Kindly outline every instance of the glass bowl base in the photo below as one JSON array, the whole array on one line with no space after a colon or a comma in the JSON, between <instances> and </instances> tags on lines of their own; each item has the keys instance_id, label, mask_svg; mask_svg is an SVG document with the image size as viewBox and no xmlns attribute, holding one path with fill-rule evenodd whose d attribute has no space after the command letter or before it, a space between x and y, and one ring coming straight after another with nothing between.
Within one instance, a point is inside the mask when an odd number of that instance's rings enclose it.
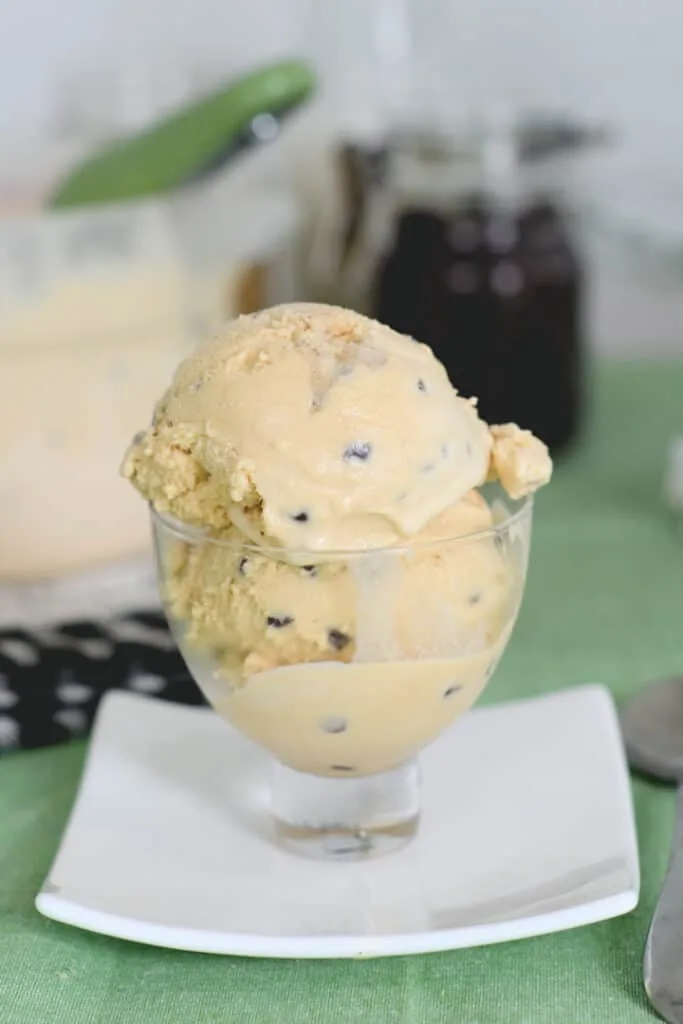
<instances>
[{"instance_id":1,"label":"glass bowl base","mask_svg":"<svg viewBox=\"0 0 683 1024\"><path fill-rule=\"evenodd\" d=\"M340 778L317 776L299 772L274 762L272 776L271 802L277 843L289 851L308 858L336 861L351 861L368 859L397 851L406 845L416 835L419 822L419 770L416 762L412 761L388 772L364 777Z\"/></svg>"}]
</instances>

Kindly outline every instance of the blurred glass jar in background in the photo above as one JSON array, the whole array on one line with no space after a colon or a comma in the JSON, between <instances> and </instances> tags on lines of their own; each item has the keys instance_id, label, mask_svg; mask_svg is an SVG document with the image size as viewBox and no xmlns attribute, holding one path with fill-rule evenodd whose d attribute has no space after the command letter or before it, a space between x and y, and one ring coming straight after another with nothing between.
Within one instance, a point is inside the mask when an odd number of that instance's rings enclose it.
<instances>
[{"instance_id":1,"label":"blurred glass jar in background","mask_svg":"<svg viewBox=\"0 0 683 1024\"><path fill-rule=\"evenodd\" d=\"M563 177L562 157L595 142L599 136L579 124L530 118L516 123L485 123L460 133L439 131L430 125L390 131L373 145L345 144L339 154L346 205L340 252L340 275L346 300L397 329L431 345L461 392L478 396L482 414L489 422L515 421L542 437L556 455L568 446L579 429L584 402L584 308L586 267L573 222L574 212L569 180Z\"/></svg>"},{"instance_id":2,"label":"blurred glass jar in background","mask_svg":"<svg viewBox=\"0 0 683 1024\"><path fill-rule=\"evenodd\" d=\"M514 421L538 434L556 455L570 443L579 428L584 399L583 388L584 339L583 334L584 265L572 227L569 203L549 178L544 181L538 166L545 147L563 146L562 138L533 139L531 133L507 128L485 130L471 149L464 148L456 138L417 133L398 135L393 143L386 186L394 195L394 219L372 280L371 309L378 318L432 346L454 382L463 393L478 396L482 415L490 422Z\"/></svg>"},{"instance_id":3,"label":"blurred glass jar in background","mask_svg":"<svg viewBox=\"0 0 683 1024\"><path fill-rule=\"evenodd\" d=\"M75 138L44 140L25 163L9 141L2 149L11 154L0 176L0 430L5 440L0 455L0 581L52 578L150 553L148 518L117 473L122 452L147 415L184 355L224 318L298 296L298 207L286 190L261 185L247 156L236 174L230 166L174 196L154 201L116 203L58 212L44 209L55 173L78 151ZM85 146L91 145L97 132L86 132Z\"/></svg>"},{"instance_id":4,"label":"blurred glass jar in background","mask_svg":"<svg viewBox=\"0 0 683 1024\"><path fill-rule=\"evenodd\" d=\"M288 282L287 252L296 218L285 197L244 195L234 216L229 191L226 205L204 193L173 203L120 204L85 213L23 215L0 221L0 427L5 441L0 459L0 579L48 577L147 551L149 544L148 520L117 473L122 451L168 383L180 359L222 319L292 295ZM200 229L205 220L212 223L210 235Z\"/></svg>"}]
</instances>

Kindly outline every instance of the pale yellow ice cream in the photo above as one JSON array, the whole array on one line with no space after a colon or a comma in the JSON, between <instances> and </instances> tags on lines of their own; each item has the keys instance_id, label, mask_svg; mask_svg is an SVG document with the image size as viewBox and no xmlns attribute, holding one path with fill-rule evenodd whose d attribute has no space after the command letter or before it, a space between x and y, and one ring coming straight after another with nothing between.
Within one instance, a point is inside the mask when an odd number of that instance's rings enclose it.
<instances>
[{"instance_id":1,"label":"pale yellow ice cream","mask_svg":"<svg viewBox=\"0 0 683 1024\"><path fill-rule=\"evenodd\" d=\"M514 499L528 494L550 478L551 462L539 440L512 425L488 429L472 401L458 396L430 349L354 312L325 306L293 304L235 320L182 364L156 408L152 424L135 439L124 462L124 473L159 512L201 529L212 541L195 543L164 532L160 550L165 604L191 666L219 710L290 765L310 772L367 774L393 766L428 741L475 700L500 656L520 605L528 550L528 521L501 536L495 533L496 513L476 489L496 477ZM344 759L329 763L335 748Z\"/></svg>"},{"instance_id":2,"label":"pale yellow ice cream","mask_svg":"<svg viewBox=\"0 0 683 1024\"><path fill-rule=\"evenodd\" d=\"M246 687L233 691L217 688L211 697L217 710L229 721L291 768L313 774L339 778L355 777L390 770L421 750L475 703L493 672L509 636L509 627L492 647L454 658L342 664L337 661L294 665L257 673Z\"/></svg>"},{"instance_id":3,"label":"pale yellow ice cream","mask_svg":"<svg viewBox=\"0 0 683 1024\"><path fill-rule=\"evenodd\" d=\"M331 307L297 304L238 319L181 365L172 385L155 410L154 425L133 445L123 470L156 507L183 520L223 531L232 522L256 541L268 540L292 548L319 550L378 547L416 533L426 522L486 479L492 447L491 435L470 401L458 397L430 349L357 314Z\"/></svg>"},{"instance_id":4,"label":"pale yellow ice cream","mask_svg":"<svg viewBox=\"0 0 683 1024\"><path fill-rule=\"evenodd\" d=\"M244 547L235 528L225 533L222 543L188 544L169 536L162 544L166 606L190 665L218 711L289 766L318 774L367 774L391 768L427 743L477 699L505 645L521 602L528 535L520 529L517 550L496 543L491 512L483 498L473 490L420 531L410 546L341 558L320 555L314 564L292 564L287 558ZM435 543L432 538L460 535L461 539Z\"/></svg>"},{"instance_id":5,"label":"pale yellow ice cream","mask_svg":"<svg viewBox=\"0 0 683 1024\"><path fill-rule=\"evenodd\" d=\"M188 545L179 540L166 547L167 605L172 618L183 624L187 641L210 650L236 688L257 671L290 664L333 659L345 662L440 657L459 651L476 634L478 647L493 643L518 607L520 589L511 586L511 568L490 535L443 544L430 543L432 536L453 536L490 528L493 519L485 501L473 491L420 532L411 548L377 556L380 594L374 595L365 567L369 557L336 558L302 565L244 548L234 527L223 544Z\"/></svg>"},{"instance_id":6,"label":"pale yellow ice cream","mask_svg":"<svg viewBox=\"0 0 683 1024\"><path fill-rule=\"evenodd\" d=\"M515 424L491 426L492 449L489 479L494 480L498 479L511 498L518 499L537 490L549 481L551 470L551 462L546 446L528 430L522 430Z\"/></svg>"}]
</instances>

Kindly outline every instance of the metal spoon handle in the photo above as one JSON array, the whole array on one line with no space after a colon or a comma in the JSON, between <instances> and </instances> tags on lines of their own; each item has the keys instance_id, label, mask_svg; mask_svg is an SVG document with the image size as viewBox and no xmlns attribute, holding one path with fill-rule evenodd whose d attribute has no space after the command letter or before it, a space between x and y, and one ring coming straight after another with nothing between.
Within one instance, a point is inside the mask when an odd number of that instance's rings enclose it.
<instances>
[{"instance_id":1,"label":"metal spoon handle","mask_svg":"<svg viewBox=\"0 0 683 1024\"><path fill-rule=\"evenodd\" d=\"M683 1024L683 785L679 785L677 792L675 832L667 872L651 924L644 955L644 979L646 991L653 1006L669 1024Z\"/></svg>"}]
</instances>

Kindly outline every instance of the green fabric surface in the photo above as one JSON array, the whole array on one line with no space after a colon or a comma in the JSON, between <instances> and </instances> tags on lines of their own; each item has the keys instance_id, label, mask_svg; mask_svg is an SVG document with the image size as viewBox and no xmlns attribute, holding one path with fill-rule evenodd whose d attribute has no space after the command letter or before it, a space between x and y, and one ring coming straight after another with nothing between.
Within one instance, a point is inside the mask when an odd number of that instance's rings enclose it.
<instances>
[{"instance_id":1,"label":"green fabric surface","mask_svg":"<svg viewBox=\"0 0 683 1024\"><path fill-rule=\"evenodd\" d=\"M484 948L385 960L322 962L251 960L165 951L91 935L40 918L32 901L52 861L83 764L83 743L66 747L6 756L0 763L0 1024L178 1024L359 1024L636 1024L657 1019L648 1007L642 986L641 959L646 930L666 864L673 817L673 791L637 779L633 786L642 861L642 891L639 909L623 918L559 934ZM589 681L603 681L621 699L647 680L683 670L683 533L677 532L661 502L661 481L669 436L683 430L683 365L646 363L606 367L596 372L592 422L576 452L558 467L554 481L538 500L531 569L523 611L509 648L484 700L485 704Z\"/></svg>"}]
</instances>

